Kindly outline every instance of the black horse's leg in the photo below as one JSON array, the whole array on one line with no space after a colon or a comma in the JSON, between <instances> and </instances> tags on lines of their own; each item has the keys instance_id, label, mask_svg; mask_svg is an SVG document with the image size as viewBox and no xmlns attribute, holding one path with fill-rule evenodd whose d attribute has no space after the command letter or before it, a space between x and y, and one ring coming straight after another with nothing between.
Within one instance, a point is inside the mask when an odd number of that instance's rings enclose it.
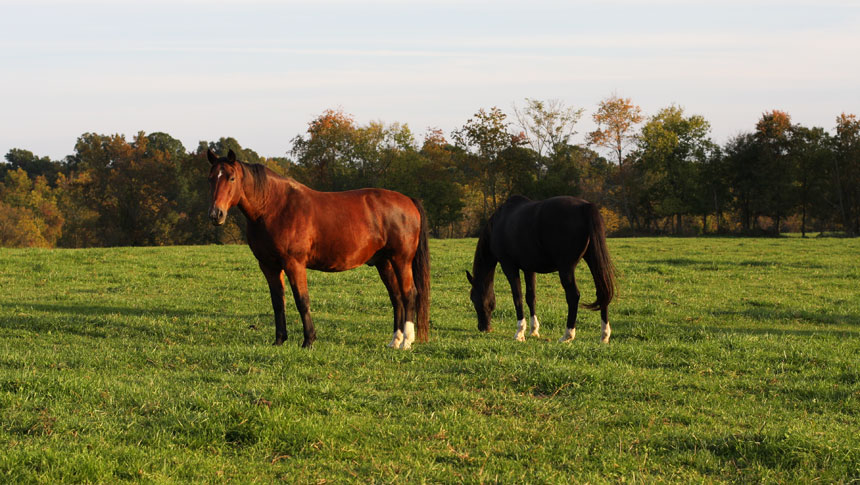
<instances>
[{"instance_id":1,"label":"black horse's leg","mask_svg":"<svg viewBox=\"0 0 860 485\"><path fill-rule=\"evenodd\" d=\"M536 273L534 272L524 271L526 286L526 302L530 310L531 328L531 336L539 337L539 330L540 324L536 315L536 304L535 300L536 282Z\"/></svg>"},{"instance_id":2,"label":"black horse's leg","mask_svg":"<svg viewBox=\"0 0 860 485\"><path fill-rule=\"evenodd\" d=\"M306 268L302 265L295 263L288 266L285 271L289 280L296 306L302 320L304 337L302 347L306 348L311 347L316 337L315 330L310 314L309 307L309 299L307 287L306 272Z\"/></svg>"},{"instance_id":3,"label":"black horse's leg","mask_svg":"<svg viewBox=\"0 0 860 485\"><path fill-rule=\"evenodd\" d=\"M276 339L272 345L281 345L287 338L287 334L285 322L285 299L284 272L279 268L264 266L261 262L260 267L266 278L270 291L271 300L274 313Z\"/></svg>"},{"instance_id":4,"label":"black horse's leg","mask_svg":"<svg viewBox=\"0 0 860 485\"><path fill-rule=\"evenodd\" d=\"M377 263L376 268L388 292L393 308L393 335L389 347L394 348L398 348L402 344L403 338L402 326L405 322L405 311L396 275L389 260L385 260Z\"/></svg>"},{"instance_id":5,"label":"black horse's leg","mask_svg":"<svg viewBox=\"0 0 860 485\"><path fill-rule=\"evenodd\" d=\"M562 342L571 341L575 338L576 332L575 328L579 301L580 297L580 293L576 284L574 273L575 266L560 269L559 274L562 285L564 289L568 306L568 314L566 330L564 336L559 340Z\"/></svg>"},{"instance_id":6,"label":"black horse's leg","mask_svg":"<svg viewBox=\"0 0 860 485\"><path fill-rule=\"evenodd\" d=\"M514 338L519 341L525 341L526 321L524 317L522 298L521 280L520 279L519 268L511 264L502 263L502 268L504 273L507 278L511 288L517 319L517 329Z\"/></svg>"}]
</instances>

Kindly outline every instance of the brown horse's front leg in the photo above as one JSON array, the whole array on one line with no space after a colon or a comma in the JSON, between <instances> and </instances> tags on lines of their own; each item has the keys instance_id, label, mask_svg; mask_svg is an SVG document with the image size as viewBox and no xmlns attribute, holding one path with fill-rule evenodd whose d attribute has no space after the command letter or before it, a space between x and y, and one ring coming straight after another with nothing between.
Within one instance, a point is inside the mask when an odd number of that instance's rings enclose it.
<instances>
[{"instance_id":1,"label":"brown horse's front leg","mask_svg":"<svg viewBox=\"0 0 860 485\"><path fill-rule=\"evenodd\" d=\"M316 337L315 330L310 314L309 307L309 299L307 287L306 273L306 269L303 265L295 264L289 264L285 271L290 283L296 306L302 320L304 336L302 347L306 348L311 347Z\"/></svg>"},{"instance_id":2,"label":"brown horse's front leg","mask_svg":"<svg viewBox=\"0 0 860 485\"><path fill-rule=\"evenodd\" d=\"M276 339L272 345L281 345L287 338L287 334L285 322L285 297L284 272L279 268L274 268L260 264L260 267L265 276L269 286L272 305L274 313Z\"/></svg>"}]
</instances>

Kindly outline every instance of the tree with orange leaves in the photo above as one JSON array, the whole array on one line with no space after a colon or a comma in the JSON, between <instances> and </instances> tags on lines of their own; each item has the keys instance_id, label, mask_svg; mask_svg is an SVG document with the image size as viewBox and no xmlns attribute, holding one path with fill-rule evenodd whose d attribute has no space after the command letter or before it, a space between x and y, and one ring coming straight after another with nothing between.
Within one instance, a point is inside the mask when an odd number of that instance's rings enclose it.
<instances>
[{"instance_id":1,"label":"tree with orange leaves","mask_svg":"<svg viewBox=\"0 0 860 485\"><path fill-rule=\"evenodd\" d=\"M757 122L754 137L760 149L758 162L762 176L759 179L763 213L772 217L774 221L773 229L775 234L779 235L781 223L797 205L798 195L794 185L795 177L795 170L789 155L793 133L791 119L788 113L778 110L773 110L762 114L761 119Z\"/></svg>"},{"instance_id":2,"label":"tree with orange leaves","mask_svg":"<svg viewBox=\"0 0 860 485\"><path fill-rule=\"evenodd\" d=\"M597 125L597 129L589 134L588 138L589 144L612 151L618 164L621 187L621 207L630 225L634 225L635 217L632 211L630 202L629 171L629 164L625 163L624 153L637 139L635 126L643 121L643 116L640 107L633 104L630 98L621 98L617 94L613 95L601 101L596 112L592 116L593 120Z\"/></svg>"},{"instance_id":3,"label":"tree with orange leaves","mask_svg":"<svg viewBox=\"0 0 860 485\"><path fill-rule=\"evenodd\" d=\"M314 181L315 188L322 190L342 190L346 188L344 178L354 150L356 127L353 117L342 110L328 109L308 124L307 137L299 135L294 138L292 151L298 165L308 172L309 179Z\"/></svg>"}]
</instances>

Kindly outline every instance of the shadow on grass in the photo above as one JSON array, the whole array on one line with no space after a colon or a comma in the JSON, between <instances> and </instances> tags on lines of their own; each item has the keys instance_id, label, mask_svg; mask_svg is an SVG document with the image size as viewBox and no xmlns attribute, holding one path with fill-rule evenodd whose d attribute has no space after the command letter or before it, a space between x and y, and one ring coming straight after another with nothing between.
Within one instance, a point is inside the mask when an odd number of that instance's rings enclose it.
<instances>
[{"instance_id":1,"label":"shadow on grass","mask_svg":"<svg viewBox=\"0 0 860 485\"><path fill-rule=\"evenodd\" d=\"M677 267L684 267L708 271L713 271L723 269L727 270L733 267L754 268L788 267L802 269L824 269L828 267L819 263L807 262L789 262L773 260L755 260L731 261L721 260L717 262L711 261L688 258L677 257L671 258L651 259L646 261L647 263Z\"/></svg>"},{"instance_id":2,"label":"shadow on grass","mask_svg":"<svg viewBox=\"0 0 860 485\"><path fill-rule=\"evenodd\" d=\"M25 302L16 304L0 303L0 308L9 314L0 320L0 329L21 330L38 333L57 332L92 338L105 338L109 336L136 337L145 337L162 336L166 330L156 322L152 324L134 323L141 318L161 319L194 318L217 321L225 319L225 314L175 309L159 309L98 305L68 305ZM258 326L264 321L269 323L270 315L254 314L229 315L230 318L238 318ZM28 312L39 313L34 316Z\"/></svg>"},{"instance_id":3,"label":"shadow on grass","mask_svg":"<svg viewBox=\"0 0 860 485\"><path fill-rule=\"evenodd\" d=\"M735 309L737 308L713 310L709 313L717 317L737 317L758 322L789 321L798 321L804 323L823 325L848 325L860 329L860 315L854 314L838 314L814 312L802 310L782 309L771 303L755 301L749 301L747 308Z\"/></svg>"},{"instance_id":4,"label":"shadow on grass","mask_svg":"<svg viewBox=\"0 0 860 485\"><path fill-rule=\"evenodd\" d=\"M710 326L708 327L702 327L704 331L716 334L722 334L731 333L755 336L774 335L786 335L802 337L827 336L845 338L855 338L860 336L860 330L830 330L826 329L812 330L804 330L769 327L756 328L752 327L742 327L732 326L720 327Z\"/></svg>"},{"instance_id":5,"label":"shadow on grass","mask_svg":"<svg viewBox=\"0 0 860 485\"><path fill-rule=\"evenodd\" d=\"M688 435L674 435L655 440L650 443L659 453L699 453L706 450L721 463L716 470L706 469L705 472L716 472L726 464L743 469L755 468L756 465L778 470L809 469L825 470L832 476L846 476L858 465L858 455L824 445L803 435L781 431L753 432L727 434L700 438Z\"/></svg>"}]
</instances>

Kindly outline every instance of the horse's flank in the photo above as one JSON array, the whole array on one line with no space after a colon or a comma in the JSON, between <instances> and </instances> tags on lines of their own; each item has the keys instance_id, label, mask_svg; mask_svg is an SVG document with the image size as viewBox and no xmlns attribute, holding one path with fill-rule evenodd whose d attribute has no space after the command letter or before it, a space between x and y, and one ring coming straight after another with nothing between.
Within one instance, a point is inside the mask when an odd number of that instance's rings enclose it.
<instances>
[{"instance_id":1,"label":"horse's flank","mask_svg":"<svg viewBox=\"0 0 860 485\"><path fill-rule=\"evenodd\" d=\"M418 209L409 197L384 189L363 189L340 192L323 192L314 190L289 177L284 177L261 165L242 163L243 169L250 180L245 181L244 189L248 202L240 201L239 206L248 219L249 244L257 257L268 259L284 254L303 263L310 269L333 272L349 270L368 263L374 263L380 251L397 249L386 248L386 244L417 246L418 227L410 227L416 236L405 241L399 241L392 237L391 221L421 221ZM392 208L391 200L399 202Z\"/></svg>"}]
</instances>

